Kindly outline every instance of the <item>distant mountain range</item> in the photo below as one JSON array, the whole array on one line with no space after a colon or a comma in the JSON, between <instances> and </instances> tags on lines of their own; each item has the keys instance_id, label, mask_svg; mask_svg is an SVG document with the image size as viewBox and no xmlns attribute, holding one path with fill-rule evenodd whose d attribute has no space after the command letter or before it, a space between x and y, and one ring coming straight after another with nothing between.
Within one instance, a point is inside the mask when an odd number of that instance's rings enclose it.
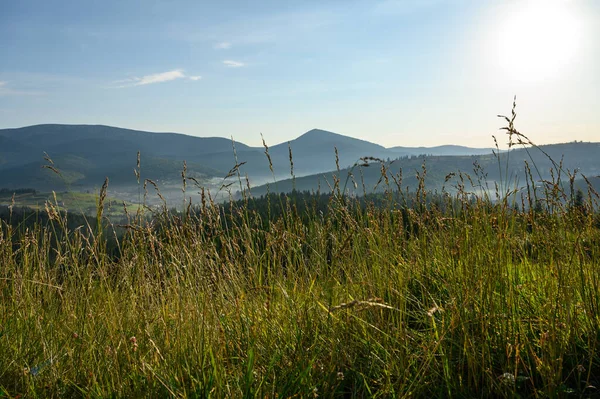
<instances>
[{"instance_id":1,"label":"distant mountain range","mask_svg":"<svg viewBox=\"0 0 600 399\"><path fill-rule=\"evenodd\" d=\"M159 181L180 181L180 174L183 167L183 160L187 162L188 175L200 180L215 177L224 177L235 164L232 140L217 137L205 138L173 133L155 133L98 125L69 125L49 124L0 130L0 186L9 188L30 187L41 189L86 189L99 186L107 175L113 185L131 185L135 183L133 170L136 166L137 151L141 151L141 169L143 177ZM328 171L336 169L334 147L338 149L340 167L354 164L360 157L367 156L393 159L400 156L423 154L441 155L446 154L458 155L480 153L490 153L492 149L477 149L455 146L445 146L430 148L412 148L396 147L388 149L376 144L322 130L314 129L287 143L278 144L269 148L275 178L290 176L289 146L292 150L295 175L300 176ZM263 148L252 147L235 141L238 163L246 162L239 170L258 181L273 177ZM43 168L45 152L52 159L56 168L61 171L62 176L58 176Z\"/></svg>"},{"instance_id":2,"label":"distant mountain range","mask_svg":"<svg viewBox=\"0 0 600 399\"><path fill-rule=\"evenodd\" d=\"M39 125L21 128L0 130L0 187L31 187L43 189L54 188L65 180L71 188L87 188L97 186L108 176L113 184L135 184L134 170L138 151L142 153L142 173L147 177L154 179L175 179L179 176L184 159L188 161L190 170L194 171L197 176L216 176L224 173L201 162L203 155L217 153L226 154L231 153L231 141L223 138L200 138L171 133L159 134L105 126L71 125ZM45 164L44 153L48 154L63 175L62 179L40 167ZM240 143L238 147L242 150L250 148Z\"/></svg>"},{"instance_id":3,"label":"distant mountain range","mask_svg":"<svg viewBox=\"0 0 600 399\"><path fill-rule=\"evenodd\" d=\"M272 163L272 172L263 147L252 147L229 139L215 137L205 138L173 133L155 133L98 125L64 125L52 124L0 130L0 188L17 188L28 187L40 190L68 190L81 191L99 187L108 175L111 187L126 191L137 190L135 174L137 151L141 152L141 179L149 178L164 186L180 187L183 162L187 161L187 175L195 178L203 184L216 184L235 166L234 145L241 176L248 175L251 183L279 180L276 189L280 191L292 190L292 180L286 181L291 176L290 147L296 188L317 189L319 179L332 178L331 171L337 170L335 148L342 177L362 157L368 156L385 160L390 172L403 170L406 185L421 167L424 156L432 186L438 187L444 176L451 171L471 171L475 161L485 168L491 180L497 180L497 159L492 154L492 148L473 148L451 145L432 147L398 147L386 148L377 144L318 129L314 129L289 142L273 145L267 149ZM565 168L579 168L587 174L600 174L600 148L598 143L572 143L543 147L558 161L565 154ZM529 159L527 153L515 151L509 160L511 173L515 176L522 172L524 159ZM367 185L374 186L378 179L378 169L374 166L363 170L364 176L372 176ZM61 172L60 176L43 167L45 152L52 160L55 168ZM541 170L548 171L550 165L543 155L535 162ZM255 187L256 193L266 192L266 187Z\"/></svg>"},{"instance_id":4,"label":"distant mountain range","mask_svg":"<svg viewBox=\"0 0 600 399\"><path fill-rule=\"evenodd\" d=\"M560 176L563 186L569 185L569 173L573 174L577 169L575 187L585 190L588 184L582 179L582 174L586 176L595 188L600 188L600 143L578 143L545 145L535 148L516 148L509 153L470 155L424 155L403 157L390 161L369 163L369 166L344 168L340 170L281 180L252 188L252 196L260 196L268 193L290 192L294 189L299 191L330 192L336 179L340 181L340 187L350 193L363 194L398 189L396 182L401 183L401 189L416 190L419 184L419 176L424 177L425 189L430 190L439 190L456 191L458 183L463 184L467 191L476 192L485 189L493 193L497 183L499 187L524 187L526 183L526 161L536 185L544 185L543 180L551 181L553 172L555 178ZM464 181L458 182L461 171L464 175ZM388 178L382 177L382 164ZM471 177L473 185L467 176Z\"/></svg>"}]
</instances>

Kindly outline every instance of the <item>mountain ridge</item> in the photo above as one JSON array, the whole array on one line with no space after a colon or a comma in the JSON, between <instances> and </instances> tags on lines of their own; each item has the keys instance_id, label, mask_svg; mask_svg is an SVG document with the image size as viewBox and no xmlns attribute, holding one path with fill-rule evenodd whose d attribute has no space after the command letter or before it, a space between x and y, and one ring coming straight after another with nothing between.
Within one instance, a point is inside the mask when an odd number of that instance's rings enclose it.
<instances>
[{"instance_id":1,"label":"mountain ridge","mask_svg":"<svg viewBox=\"0 0 600 399\"><path fill-rule=\"evenodd\" d=\"M293 190L330 192L336 180L340 181L340 186L348 188L350 194L362 195L363 186L367 194L373 192L398 189L395 182L400 182L403 189L415 190L419 185L419 176L423 177L426 190L441 190L452 191L457 184L458 173L468 174L461 183L467 192L483 189L477 183L485 185L490 192L506 184L507 179L513 184L525 185L529 175L542 187L543 183L552 180L552 169L557 177L556 166L561 164L562 183L569 185L567 172L572 174L577 170L575 177L581 179L583 175L595 182L594 188L600 184L600 164L598 156L600 152L600 143L593 142L585 143L579 142L542 145L535 148L514 148L510 153L504 152L489 154L455 156L422 154L417 156L398 158L392 161L383 161L384 169L380 168L378 163L371 163L367 167L359 165L326 172L281 180L252 188L252 195L259 196L269 193L285 193ZM525 162L528 162L533 171L526 171ZM381 170L386 170L387 178L382 179ZM580 188L586 186L579 181ZM389 182L389 187L383 181ZM471 182L476 182L472 187ZM425 175L423 168L427 171Z\"/></svg>"},{"instance_id":2,"label":"mountain ridge","mask_svg":"<svg viewBox=\"0 0 600 399\"><path fill-rule=\"evenodd\" d=\"M182 172L185 160L187 177L192 177L203 185L218 185L232 168L242 176L248 175L253 185L268 181L284 179L293 175L299 178L350 167L367 155L385 160L400 159L408 160L419 155L438 156L477 156L491 155L492 148L474 148L457 145L447 145L432 147L403 147L399 146L387 148L375 143L316 128L308 131L292 140L268 147L270 166L264 148L251 146L222 137L201 137L169 132L152 132L101 125L85 124L39 124L18 128L0 129L0 188L13 188L30 187L43 190L86 190L100 185L106 176L110 178L112 188L118 187L128 190L137 182L133 172L137 167L137 152L141 153L141 179L151 179L162 185L178 188L181 196ZM59 179L44 167L46 154L53 159L55 168L64 173ZM290 161L290 147L293 164L293 172Z\"/></svg>"},{"instance_id":3,"label":"mountain ridge","mask_svg":"<svg viewBox=\"0 0 600 399\"><path fill-rule=\"evenodd\" d=\"M75 124L43 123L18 127L0 128L0 137L5 133L10 133L16 131L22 132L32 129L45 128L43 129L62 128L70 128L74 129L81 128L97 128L115 130L125 132L150 134L155 135L171 135L181 137L196 139L212 139L225 140L230 143L232 142L231 138L216 136L200 136L184 133L165 131L152 131L128 128L102 124ZM269 147L283 146L287 146L288 143L297 141L304 138L313 137L318 138L317 134L325 134L331 137L343 139L349 139L358 142L372 144L387 150L406 149L435 149L445 147L452 147L460 149L492 150L492 147L472 147L455 144L443 144L429 147L427 146L395 146L387 147L367 140L345 135L327 130L318 128L313 128L293 139L283 141ZM234 139L235 145L240 144L248 149L259 150L264 148L260 146L252 146Z\"/></svg>"}]
</instances>

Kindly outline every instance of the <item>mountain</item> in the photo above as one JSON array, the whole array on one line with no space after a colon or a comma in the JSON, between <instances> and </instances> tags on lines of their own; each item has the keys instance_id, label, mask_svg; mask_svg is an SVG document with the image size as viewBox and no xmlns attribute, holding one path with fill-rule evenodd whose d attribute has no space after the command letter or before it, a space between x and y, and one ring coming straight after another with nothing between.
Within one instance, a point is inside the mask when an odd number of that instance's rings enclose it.
<instances>
[{"instance_id":1,"label":"mountain","mask_svg":"<svg viewBox=\"0 0 600 399\"><path fill-rule=\"evenodd\" d=\"M338 152L338 164L341 169L350 167L366 156L379 158L384 160L411 157L422 154L470 156L474 154L491 153L491 149L476 149L458 146L422 147L399 147L387 148L374 143L318 129L310 130L293 140L269 147L268 151L272 164L272 172L263 147L252 147L229 139L214 137L197 137L174 133L156 133L99 125L72 125L46 124L13 129L0 129L0 187L10 188L29 187L41 190L72 190L83 191L99 187L108 175L111 189L138 193L137 180L133 172L136 167L136 153L141 152L141 179L149 178L164 186L169 186L180 197L182 162L187 161L187 175L198 179L202 185L220 187L223 178L235 166L234 146L241 175L248 175L252 184L256 185L274 179L281 180L291 177L290 147L292 154L294 176L299 177L337 170L335 148ZM53 160L55 168L61 171L61 176L42 166L48 164L44 159L45 152Z\"/></svg>"},{"instance_id":2,"label":"mountain","mask_svg":"<svg viewBox=\"0 0 600 399\"><path fill-rule=\"evenodd\" d=\"M179 178L184 159L188 162L188 168L190 175L197 177L223 176L226 172L207 166L203 159L208 154L231 152L231 140L220 138L202 138L172 133L154 133L97 125L38 125L22 128L0 130L0 187L33 187L41 189L58 189L57 184L61 182L72 188L86 189L101 184L105 176L110 177L112 184L135 184L133 170L136 166L137 151L141 151L141 169L142 175L152 179ZM59 178L46 169L42 169L44 153L48 154L54 162L56 168L62 172L63 177ZM243 144L238 144L238 148L243 150L251 148Z\"/></svg>"},{"instance_id":3,"label":"mountain","mask_svg":"<svg viewBox=\"0 0 600 399\"><path fill-rule=\"evenodd\" d=\"M368 156L377 157L385 157L390 154L387 149L382 146L366 141L341 135L331 132L317 129L313 129L294 140L289 142L292 152L295 174L304 175L318 171L335 170L336 166L335 149L337 148L339 160L339 166L343 168L354 164L362 157ZM290 168L288 143L284 143L273 147L271 151L282 165L280 166Z\"/></svg>"},{"instance_id":4,"label":"mountain","mask_svg":"<svg viewBox=\"0 0 600 399\"><path fill-rule=\"evenodd\" d=\"M192 161L200 160L203 154L219 152L231 152L232 145L231 140L223 138L202 138L173 133L155 133L97 125L38 125L21 128L0 130L0 140L10 140L19 147L9 148L11 153L36 159L40 156L39 151L46 152L52 156L60 154L71 153L77 155L85 154L86 156L95 158L122 153L135 154L139 151L170 159L188 159ZM251 148L240 143L237 148L244 149Z\"/></svg>"},{"instance_id":5,"label":"mountain","mask_svg":"<svg viewBox=\"0 0 600 399\"><path fill-rule=\"evenodd\" d=\"M294 171L295 176L300 177L321 172L337 170L335 149L338 153L338 163L341 168L351 167L363 157L373 157L383 159L393 159L406 156L415 156L423 154L432 155L469 155L492 154L492 148L472 148L454 145L447 145L429 148L425 147L398 147L386 148L380 145L367 141L358 139L319 129L313 129L293 140L269 147L268 150L273 169L271 173L264 148L237 149L238 162L246 162L240 169L242 175L247 173L251 177L259 181L272 179L273 175L277 179L284 179L291 176L290 152L291 148ZM204 159L207 164L217 169L226 170L231 168L234 164L230 150L228 154L215 154L207 155Z\"/></svg>"},{"instance_id":6,"label":"mountain","mask_svg":"<svg viewBox=\"0 0 600 399\"><path fill-rule=\"evenodd\" d=\"M336 158L335 151L337 147L340 167L350 166L358 161L360 157L369 156L388 156L388 152L383 146L319 129L313 129L293 140L269 147L268 151L271 159L274 174L276 178L291 177L290 151L291 147L294 175L299 176L336 169ZM260 177L265 177L264 171L269 172L266 176L271 177L268 161L264 152L264 148L261 148L261 156L255 158L255 153L250 154L238 152L239 159L249 161L242 169L246 171L252 171L251 176Z\"/></svg>"},{"instance_id":7,"label":"mountain","mask_svg":"<svg viewBox=\"0 0 600 399\"><path fill-rule=\"evenodd\" d=\"M342 153L346 152L358 154L360 153L365 156L364 152L380 153L386 151L386 147L366 141L354 138L323 130L317 129L313 129L289 142L293 149L301 157L308 156L315 153L322 152L331 152L335 146ZM273 147L274 150L283 147L287 153L287 144L281 144Z\"/></svg>"},{"instance_id":8,"label":"mountain","mask_svg":"<svg viewBox=\"0 0 600 399\"><path fill-rule=\"evenodd\" d=\"M335 151L337 147L340 167L351 166L363 156L386 157L395 155L382 146L369 142L318 129L313 129L293 140L268 147L268 152L271 159L272 173L269 165L269 161L265 153L265 148L240 148L236 142L237 161L246 163L239 168L242 175L247 174L255 181L271 180L274 175L277 180L291 176L290 147L292 151L292 158L295 176L302 176L336 169L336 160ZM225 170L231 169L235 163L231 148L228 152L222 153L207 154L203 159L206 164L216 169Z\"/></svg>"},{"instance_id":9,"label":"mountain","mask_svg":"<svg viewBox=\"0 0 600 399\"><path fill-rule=\"evenodd\" d=\"M290 192L294 189L301 191L314 191L329 192L334 184L334 177L340 180L340 188L346 187L347 191L358 195L397 188L395 181L401 181L402 189L416 190L419 183L417 174L422 175L424 165L427 172L424 179L427 190L454 190L459 182L456 176L446 182L446 177L451 173L468 173L476 185L480 182L491 191L495 191L495 184L509 181L509 187L524 186L526 181L526 161L529 166L536 185L543 185L542 180L551 180L551 169L555 170L562 164L561 180L568 186L568 173L579 172L576 176L587 175L594 185L598 182L596 176L600 175L600 143L569 143L541 146L536 148L516 149L498 154L447 156L404 156L391 162L384 162L389 188L382 177L381 164L374 162L365 167L345 168L337 172L320 173L253 187L251 191L253 196L260 196L270 192ZM464 182L466 191L475 191L482 188L473 187L466 176Z\"/></svg>"}]
</instances>

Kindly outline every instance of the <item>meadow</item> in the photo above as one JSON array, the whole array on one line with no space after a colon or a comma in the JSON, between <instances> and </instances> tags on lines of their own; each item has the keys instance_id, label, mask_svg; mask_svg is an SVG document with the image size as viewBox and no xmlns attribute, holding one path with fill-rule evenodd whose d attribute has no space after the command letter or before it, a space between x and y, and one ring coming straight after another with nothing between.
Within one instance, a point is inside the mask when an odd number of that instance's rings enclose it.
<instances>
[{"instance_id":1,"label":"meadow","mask_svg":"<svg viewBox=\"0 0 600 399\"><path fill-rule=\"evenodd\" d=\"M74 214L91 215L96 214L98 203L98 195L88 192L67 192L45 193L30 189L20 190L16 193L5 188L0 194L0 206L10 206L14 208L27 208L36 211L44 211L48 201L53 202L59 211L68 211ZM112 198L105 202L105 215L110 218L117 218L125 215L123 201L115 198ZM129 211L137 209L137 206L127 201L125 204Z\"/></svg>"},{"instance_id":2,"label":"meadow","mask_svg":"<svg viewBox=\"0 0 600 399\"><path fill-rule=\"evenodd\" d=\"M573 177L555 163L554 179L539 181L534 165L528 165L528 177L519 188L509 177L486 190L476 171L447 176L456 190L431 193L421 184L413 194L402 191L402 183L381 172L385 193L369 200L344 195L347 176L337 177L330 195L299 193L253 198L238 175L242 200L217 205L204 190L200 203L175 213L167 207L137 209L118 227L105 216L106 186L97 197L96 224L70 229L66 214L54 200L44 204L49 220L24 230L4 221L0 227L0 397L485 397L582 397L600 395L600 222L597 192L572 190ZM537 149L513 127L514 113L505 130L511 144ZM117 227L127 232L117 238L117 251L107 251L107 242ZM183 172L183 188L192 185Z\"/></svg>"}]
</instances>

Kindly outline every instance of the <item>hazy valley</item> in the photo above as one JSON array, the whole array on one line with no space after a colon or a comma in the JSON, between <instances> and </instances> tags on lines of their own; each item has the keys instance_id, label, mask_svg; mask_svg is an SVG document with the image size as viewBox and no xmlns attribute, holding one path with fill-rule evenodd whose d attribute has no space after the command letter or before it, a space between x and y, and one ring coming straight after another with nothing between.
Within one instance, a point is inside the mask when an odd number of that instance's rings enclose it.
<instances>
[{"instance_id":1,"label":"hazy valley","mask_svg":"<svg viewBox=\"0 0 600 399\"><path fill-rule=\"evenodd\" d=\"M504 172L511 182L518 185L525 181L525 161L536 164L540 173L538 180L549 178L552 164L548 157L563 161L562 169L591 177L600 174L598 158L600 143L573 143L542 146L543 151L516 148L510 155L492 148L474 148L452 145L433 147L384 147L374 143L316 129L310 131L289 142L267 147L268 158L263 147L253 147L224 138L204 138L172 133L152 133L105 126L83 125L39 125L21 128L0 130L0 189L32 188L38 191L97 193L105 178L109 178L109 196L132 203L141 202L144 183L147 178L155 182L170 206L180 207L183 202L182 175L185 160L189 187L185 195L197 203L199 199L199 187L205 187L218 200L227 200L230 193L235 198L241 197L238 173L244 190L250 184L252 195L260 196L270 192L289 192L293 190L328 193L332 189L335 175L341 180L347 194L361 195L388 190L417 190L418 176L426 170L424 178L426 189L453 192L460 172L475 176L475 168L486 188L492 191ZM152 186L146 198L147 203L161 203ZM387 187L381 180L382 165L389 178ZM138 150L140 154L139 185L136 176ZM445 179L451 173L455 174L454 178ZM368 156L370 161L360 160ZM402 179L402 188L397 186Z\"/></svg>"}]
</instances>

